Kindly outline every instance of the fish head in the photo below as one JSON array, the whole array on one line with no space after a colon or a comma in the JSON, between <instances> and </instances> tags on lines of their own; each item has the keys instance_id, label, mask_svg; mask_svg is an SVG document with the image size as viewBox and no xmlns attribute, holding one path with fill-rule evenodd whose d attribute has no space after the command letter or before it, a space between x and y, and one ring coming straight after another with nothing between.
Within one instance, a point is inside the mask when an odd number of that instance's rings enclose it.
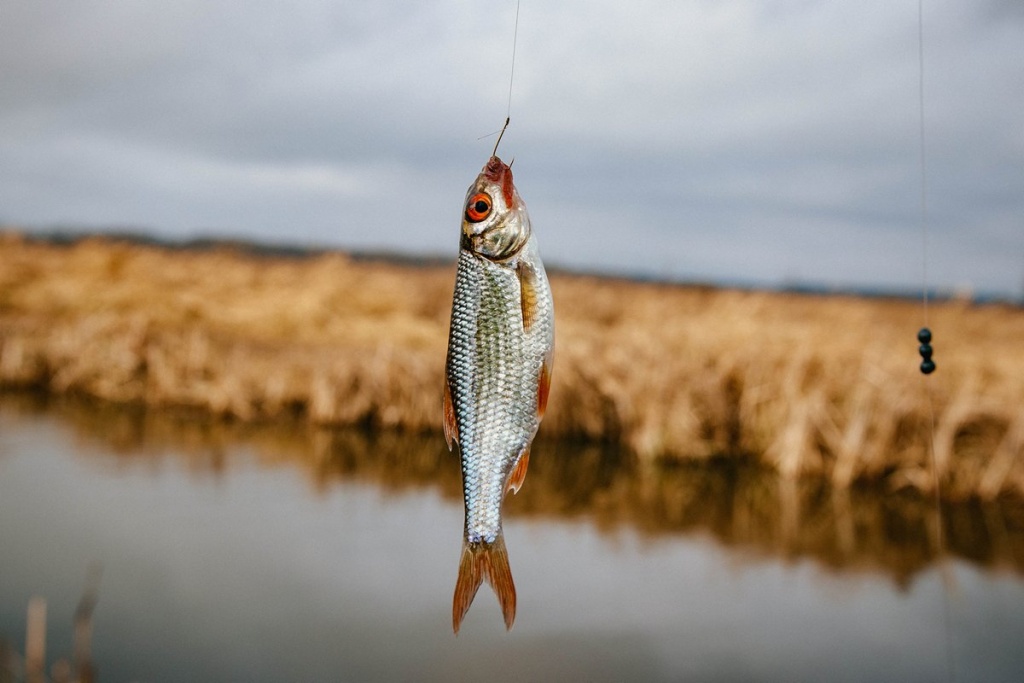
<instances>
[{"instance_id":1,"label":"fish head","mask_svg":"<svg viewBox=\"0 0 1024 683\"><path fill-rule=\"evenodd\" d=\"M462 223L462 248L494 261L504 261L517 255L530 238L531 227L525 204L514 186L511 168L496 156L492 156L467 192Z\"/></svg>"}]
</instances>

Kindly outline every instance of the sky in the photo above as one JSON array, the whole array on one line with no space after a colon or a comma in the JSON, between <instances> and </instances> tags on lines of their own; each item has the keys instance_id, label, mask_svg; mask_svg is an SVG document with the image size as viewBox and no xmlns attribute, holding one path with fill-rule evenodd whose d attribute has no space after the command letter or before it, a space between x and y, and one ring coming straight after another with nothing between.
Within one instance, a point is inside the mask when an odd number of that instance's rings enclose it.
<instances>
[{"instance_id":1,"label":"sky","mask_svg":"<svg viewBox=\"0 0 1024 683\"><path fill-rule=\"evenodd\" d=\"M512 117L498 154L510 161L547 265L680 280L777 286L921 288L1024 297L1024 4L1016 0L923 0L924 165L922 175L918 1L830 3L790 0L562 1L522 0L516 29L516 0L226 2L222 1L17 0L0 5L0 224L27 231L140 232L164 239L223 238L287 245L455 258L464 194L490 154L506 113Z\"/></svg>"}]
</instances>

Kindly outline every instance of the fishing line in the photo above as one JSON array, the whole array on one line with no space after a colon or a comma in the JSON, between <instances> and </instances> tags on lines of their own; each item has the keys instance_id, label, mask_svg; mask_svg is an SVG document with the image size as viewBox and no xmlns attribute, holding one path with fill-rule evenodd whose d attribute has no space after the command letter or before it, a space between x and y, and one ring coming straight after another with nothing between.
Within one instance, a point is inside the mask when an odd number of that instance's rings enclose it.
<instances>
[{"instance_id":1,"label":"fishing line","mask_svg":"<svg viewBox=\"0 0 1024 683\"><path fill-rule=\"evenodd\" d=\"M510 116L512 96L512 92L517 42L518 28L520 8L520 0L517 0L516 14L514 26L514 30L512 56L510 74L506 123L507 127Z\"/></svg>"},{"instance_id":2,"label":"fishing line","mask_svg":"<svg viewBox=\"0 0 1024 683\"><path fill-rule=\"evenodd\" d=\"M935 371L936 366L933 360L932 335L929 325L929 297L928 250L929 242L925 108L925 77L923 8L924 0L918 0L918 112L919 124L920 224L922 260L921 265L921 299L923 326L918 332L919 352L922 359L919 370L926 377ZM935 514L937 519L936 544L940 576L946 576L943 568L946 554L941 491L941 478L935 448L936 419L932 392L925 382L923 389L927 399L929 424L928 441L933 477ZM943 580L943 615L947 672L949 682L956 683L955 655L953 648L952 620L949 590Z\"/></svg>"},{"instance_id":3,"label":"fishing line","mask_svg":"<svg viewBox=\"0 0 1024 683\"><path fill-rule=\"evenodd\" d=\"M923 0L918 0L918 56L919 76L918 80L919 110L919 135L920 191L920 222L922 261L922 302L924 326L928 328L928 236L927 191L925 117L925 79L923 17Z\"/></svg>"},{"instance_id":4,"label":"fishing line","mask_svg":"<svg viewBox=\"0 0 1024 683\"><path fill-rule=\"evenodd\" d=\"M518 33L518 28L521 0L517 0L516 13L515 17L511 64L507 103L506 119L501 129L497 131L478 137L478 141L496 134L499 136L491 156L496 155L497 148L504 133L510 122L510 117L516 53Z\"/></svg>"}]
</instances>

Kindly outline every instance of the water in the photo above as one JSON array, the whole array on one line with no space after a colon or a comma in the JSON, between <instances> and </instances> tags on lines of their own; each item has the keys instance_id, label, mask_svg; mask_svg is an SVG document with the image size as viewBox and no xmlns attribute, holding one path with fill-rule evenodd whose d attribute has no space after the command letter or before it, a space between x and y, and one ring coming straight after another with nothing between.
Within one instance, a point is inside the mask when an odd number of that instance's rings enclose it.
<instances>
[{"instance_id":1,"label":"water","mask_svg":"<svg viewBox=\"0 0 1024 683\"><path fill-rule=\"evenodd\" d=\"M832 492L739 469L636 468L609 450L538 443L525 487L507 506L506 538L520 599L516 627L506 634L495 598L483 587L457 638L451 634L451 597L459 555L462 515L457 464L439 435L419 437L308 430L300 426L247 427L69 403L50 405L9 397L0 399L0 637L23 652L27 601L36 594L48 599L48 662L72 653L71 621L91 566L102 565L91 652L101 681L462 680L949 681L951 660L957 681L1024 681L1024 518L1018 506L959 507L946 510L951 559L937 563L934 516L927 501L876 492Z\"/></svg>"}]
</instances>

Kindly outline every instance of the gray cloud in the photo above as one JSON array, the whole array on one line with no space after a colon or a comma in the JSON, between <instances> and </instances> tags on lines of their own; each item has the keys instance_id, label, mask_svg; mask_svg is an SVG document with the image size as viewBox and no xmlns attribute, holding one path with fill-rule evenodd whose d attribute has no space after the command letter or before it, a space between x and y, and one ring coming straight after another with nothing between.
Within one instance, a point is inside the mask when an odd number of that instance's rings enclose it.
<instances>
[{"instance_id":1,"label":"gray cloud","mask_svg":"<svg viewBox=\"0 0 1024 683\"><path fill-rule=\"evenodd\" d=\"M141 226L164 236L229 235L265 240L436 253L453 251L462 194L485 160L493 140L477 138L496 129L505 115L515 3L403 3L135 2L85 0L75 3L18 3L2 11L0 49L0 220L30 225ZM920 281L917 7L882 3L731 2L615 2L523 3L512 102L513 123L502 143L502 156L516 156L516 182L527 199L547 260L554 263L687 278L742 279L771 283L800 279L829 284L916 286ZM925 72L930 280L938 286L964 285L1019 295L1024 284L1024 127L1020 124L1024 18L1015 2L925 7Z\"/></svg>"}]
</instances>

